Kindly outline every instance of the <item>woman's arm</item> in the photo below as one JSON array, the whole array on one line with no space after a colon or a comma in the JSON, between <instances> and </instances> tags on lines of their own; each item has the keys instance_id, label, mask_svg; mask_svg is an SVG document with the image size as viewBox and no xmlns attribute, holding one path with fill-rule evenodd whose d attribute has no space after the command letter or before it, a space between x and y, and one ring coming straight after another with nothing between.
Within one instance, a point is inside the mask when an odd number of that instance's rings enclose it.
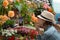
<instances>
[{"instance_id":1,"label":"woman's arm","mask_svg":"<svg viewBox=\"0 0 60 40\"><path fill-rule=\"evenodd\" d=\"M53 24L53 26L58 30L56 31L60 32L60 24Z\"/></svg>"}]
</instances>

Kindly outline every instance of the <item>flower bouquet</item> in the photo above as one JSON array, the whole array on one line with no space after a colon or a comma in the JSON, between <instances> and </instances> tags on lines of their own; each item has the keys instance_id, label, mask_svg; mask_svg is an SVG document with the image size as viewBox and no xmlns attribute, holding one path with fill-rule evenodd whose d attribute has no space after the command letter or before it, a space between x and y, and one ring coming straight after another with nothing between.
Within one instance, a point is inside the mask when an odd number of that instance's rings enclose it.
<instances>
[{"instance_id":1,"label":"flower bouquet","mask_svg":"<svg viewBox=\"0 0 60 40\"><path fill-rule=\"evenodd\" d=\"M33 26L32 29L29 27L17 27L19 28L15 28L13 29L17 30L17 34L18 34L22 35L18 37L21 38L19 37L24 37L26 40L26 38L29 39L35 39L38 34L38 30L37 32L36 30Z\"/></svg>"}]
</instances>

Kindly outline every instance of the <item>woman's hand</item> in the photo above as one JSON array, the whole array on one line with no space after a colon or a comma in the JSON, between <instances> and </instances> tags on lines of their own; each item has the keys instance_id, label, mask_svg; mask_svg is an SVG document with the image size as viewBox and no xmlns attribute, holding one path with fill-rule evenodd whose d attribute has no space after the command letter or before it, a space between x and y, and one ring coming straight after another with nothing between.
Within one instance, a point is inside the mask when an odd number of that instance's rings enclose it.
<instances>
[{"instance_id":1,"label":"woman's hand","mask_svg":"<svg viewBox=\"0 0 60 40\"><path fill-rule=\"evenodd\" d=\"M53 26L58 30L56 31L60 32L60 24L53 24Z\"/></svg>"}]
</instances>

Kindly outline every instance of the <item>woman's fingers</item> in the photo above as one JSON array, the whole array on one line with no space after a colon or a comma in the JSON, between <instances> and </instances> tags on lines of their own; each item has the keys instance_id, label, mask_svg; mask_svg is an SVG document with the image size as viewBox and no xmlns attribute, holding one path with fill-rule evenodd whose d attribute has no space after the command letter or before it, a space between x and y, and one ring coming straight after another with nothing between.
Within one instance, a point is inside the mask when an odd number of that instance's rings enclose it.
<instances>
[{"instance_id":1,"label":"woman's fingers","mask_svg":"<svg viewBox=\"0 0 60 40\"><path fill-rule=\"evenodd\" d=\"M53 26L58 30L56 31L60 32L60 24L53 24Z\"/></svg>"}]
</instances>

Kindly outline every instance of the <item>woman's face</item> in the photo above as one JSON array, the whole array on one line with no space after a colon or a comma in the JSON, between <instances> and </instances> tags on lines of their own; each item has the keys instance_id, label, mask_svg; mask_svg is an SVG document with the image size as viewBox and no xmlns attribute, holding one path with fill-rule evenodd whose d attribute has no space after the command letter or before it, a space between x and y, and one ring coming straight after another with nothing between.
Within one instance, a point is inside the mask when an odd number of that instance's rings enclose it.
<instances>
[{"instance_id":1,"label":"woman's face","mask_svg":"<svg viewBox=\"0 0 60 40\"><path fill-rule=\"evenodd\" d=\"M44 24L46 21L39 18L38 17L38 22L36 22L36 25L41 28L44 28Z\"/></svg>"}]
</instances>

